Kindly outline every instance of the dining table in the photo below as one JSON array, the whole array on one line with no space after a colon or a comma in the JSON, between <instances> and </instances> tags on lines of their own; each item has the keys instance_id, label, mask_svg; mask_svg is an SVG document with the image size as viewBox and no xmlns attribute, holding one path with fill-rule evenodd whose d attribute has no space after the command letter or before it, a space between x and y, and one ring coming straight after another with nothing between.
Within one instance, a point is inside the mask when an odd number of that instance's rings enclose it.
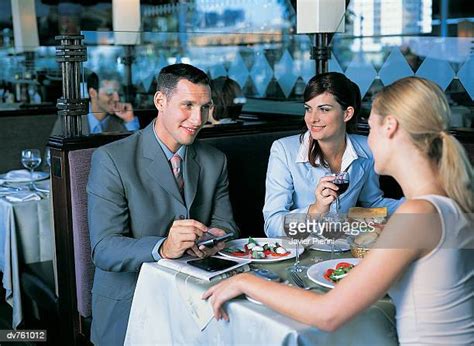
<instances>
[{"instance_id":1,"label":"dining table","mask_svg":"<svg viewBox=\"0 0 474 346\"><path fill-rule=\"evenodd\" d=\"M243 296L233 299L224 305L231 321L217 320L213 317L212 308L208 302L201 299L202 294L214 283L163 267L157 263L144 263L141 268L133 299L125 341L125 345L145 345L158 344L193 345L309 345L398 345L394 305L388 296L381 299L335 332L325 332L315 327L301 323ZM284 284L293 284L288 268L293 264L294 258L271 263L251 263L252 270L266 269L276 273ZM310 267L318 263L323 263L332 256L330 252L311 249L307 247L300 257L302 266ZM311 286L313 292L325 293L329 288L317 285L304 275L300 274L306 286ZM343 260L352 256L349 251L333 254L334 258Z\"/></svg>"},{"instance_id":2,"label":"dining table","mask_svg":"<svg viewBox=\"0 0 474 346\"><path fill-rule=\"evenodd\" d=\"M54 247L52 224L51 202L49 190L50 184L49 179L34 182L36 191L31 190L28 182L3 181L0 176L0 270L3 274L2 283L5 293L5 300L12 308L12 328L16 329L23 320L22 304L20 284L20 274L24 265L40 262L53 261ZM47 173L43 175L47 179Z\"/></svg>"}]
</instances>

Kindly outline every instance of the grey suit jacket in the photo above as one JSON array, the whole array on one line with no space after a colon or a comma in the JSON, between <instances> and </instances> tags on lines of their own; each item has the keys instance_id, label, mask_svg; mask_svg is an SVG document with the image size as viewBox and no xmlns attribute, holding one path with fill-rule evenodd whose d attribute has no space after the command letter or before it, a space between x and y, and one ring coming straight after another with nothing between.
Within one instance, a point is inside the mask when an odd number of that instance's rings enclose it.
<instances>
[{"instance_id":1,"label":"grey suit jacket","mask_svg":"<svg viewBox=\"0 0 474 346\"><path fill-rule=\"evenodd\" d=\"M229 200L227 171L225 155L213 147L197 142L188 147L183 166L183 175L185 183L185 202L181 196L167 159L154 135L152 125L124 139L99 148L93 154L88 185L89 223L93 261L96 267L93 288L93 312L92 341L101 344L109 343L118 344L123 343L132 298L141 264L154 261L152 251L155 244L166 236L173 221L177 219L191 218L213 227L218 227L227 231L238 231L233 219L231 205Z\"/></svg>"},{"instance_id":2,"label":"grey suit jacket","mask_svg":"<svg viewBox=\"0 0 474 346\"><path fill-rule=\"evenodd\" d=\"M104 129L103 128L103 132L129 132L125 125L123 120L116 116L110 115L108 120ZM51 135L63 135L63 127L64 127L62 118L58 117L54 125L52 130ZM90 131L88 117L87 115L81 115L82 135L89 135Z\"/></svg>"}]
</instances>

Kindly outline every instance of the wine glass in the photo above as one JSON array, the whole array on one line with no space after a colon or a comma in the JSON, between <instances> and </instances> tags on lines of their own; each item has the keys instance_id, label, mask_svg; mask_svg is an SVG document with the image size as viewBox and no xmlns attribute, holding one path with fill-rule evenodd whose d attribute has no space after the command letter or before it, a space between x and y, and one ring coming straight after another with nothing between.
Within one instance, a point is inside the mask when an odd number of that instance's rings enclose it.
<instances>
[{"instance_id":1,"label":"wine glass","mask_svg":"<svg viewBox=\"0 0 474 346\"><path fill-rule=\"evenodd\" d=\"M320 228L321 230L321 236L331 243L331 252L330 259L334 259L335 246L335 242L339 239L345 237L344 229L343 224L345 220L338 214L332 213L328 213L322 217L320 221L322 224Z\"/></svg>"},{"instance_id":2,"label":"wine glass","mask_svg":"<svg viewBox=\"0 0 474 346\"><path fill-rule=\"evenodd\" d=\"M50 148L48 147L45 148L44 161L45 165L48 167L48 171L51 167L51 157Z\"/></svg>"},{"instance_id":3,"label":"wine glass","mask_svg":"<svg viewBox=\"0 0 474 346\"><path fill-rule=\"evenodd\" d=\"M340 209L340 195L346 192L349 186L349 176L348 172L344 171L342 171L338 173L330 173L325 175L334 177L334 180L331 182L340 188L335 192L337 193L336 202L336 213L339 213Z\"/></svg>"},{"instance_id":4,"label":"wine glass","mask_svg":"<svg viewBox=\"0 0 474 346\"><path fill-rule=\"evenodd\" d=\"M30 190L35 191L36 189L33 182L34 178L34 169L38 167L41 163L42 159L41 158L40 150L36 149L26 149L22 151L22 156L21 160L22 164L25 168L29 169L30 173L30 177L31 181L29 185Z\"/></svg>"},{"instance_id":5,"label":"wine glass","mask_svg":"<svg viewBox=\"0 0 474 346\"><path fill-rule=\"evenodd\" d=\"M339 189L337 190L336 207L337 213L339 213L340 207L340 195L346 192L349 186L349 176L348 172L344 171L337 173L333 182Z\"/></svg>"},{"instance_id":6,"label":"wine glass","mask_svg":"<svg viewBox=\"0 0 474 346\"><path fill-rule=\"evenodd\" d=\"M300 273L306 270L308 268L300 264L300 258L299 260L300 250L300 241L308 236L308 234L303 234L298 231L300 223L306 223L306 214L289 213L284 216L284 229L286 234L296 243L296 247L295 251L296 253L295 260L294 264L287 269L291 272Z\"/></svg>"}]
</instances>

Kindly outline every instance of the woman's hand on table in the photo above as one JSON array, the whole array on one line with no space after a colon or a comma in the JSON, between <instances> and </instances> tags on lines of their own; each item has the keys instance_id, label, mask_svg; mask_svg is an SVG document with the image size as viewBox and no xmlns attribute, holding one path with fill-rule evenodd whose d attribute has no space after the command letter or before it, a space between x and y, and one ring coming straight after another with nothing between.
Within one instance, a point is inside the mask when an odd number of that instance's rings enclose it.
<instances>
[{"instance_id":1,"label":"woman's hand on table","mask_svg":"<svg viewBox=\"0 0 474 346\"><path fill-rule=\"evenodd\" d=\"M252 275L247 273L243 273L224 280L215 285L210 288L203 294L202 299L209 301L213 309L215 320L223 319L229 322L229 317L222 307L224 303L231 299L236 297L245 293L245 281L251 278L251 277L256 278Z\"/></svg>"},{"instance_id":2,"label":"woman's hand on table","mask_svg":"<svg viewBox=\"0 0 474 346\"><path fill-rule=\"evenodd\" d=\"M315 203L311 204L308 211L309 214L320 214L328 212L331 204L336 200L338 187L331 182L335 179L331 176L326 176L321 178L316 188L315 193Z\"/></svg>"}]
</instances>

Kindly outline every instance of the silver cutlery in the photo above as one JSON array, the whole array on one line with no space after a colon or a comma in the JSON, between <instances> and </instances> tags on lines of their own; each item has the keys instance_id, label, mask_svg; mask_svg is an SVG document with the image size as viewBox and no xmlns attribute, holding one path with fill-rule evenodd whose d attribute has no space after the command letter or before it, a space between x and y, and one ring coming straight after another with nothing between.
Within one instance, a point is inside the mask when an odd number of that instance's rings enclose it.
<instances>
[{"instance_id":1,"label":"silver cutlery","mask_svg":"<svg viewBox=\"0 0 474 346\"><path fill-rule=\"evenodd\" d=\"M304 281L299 275L298 273L294 272L290 272L290 277L292 281L297 287L307 290L315 289L316 288L320 288L317 286L307 286Z\"/></svg>"}]
</instances>

